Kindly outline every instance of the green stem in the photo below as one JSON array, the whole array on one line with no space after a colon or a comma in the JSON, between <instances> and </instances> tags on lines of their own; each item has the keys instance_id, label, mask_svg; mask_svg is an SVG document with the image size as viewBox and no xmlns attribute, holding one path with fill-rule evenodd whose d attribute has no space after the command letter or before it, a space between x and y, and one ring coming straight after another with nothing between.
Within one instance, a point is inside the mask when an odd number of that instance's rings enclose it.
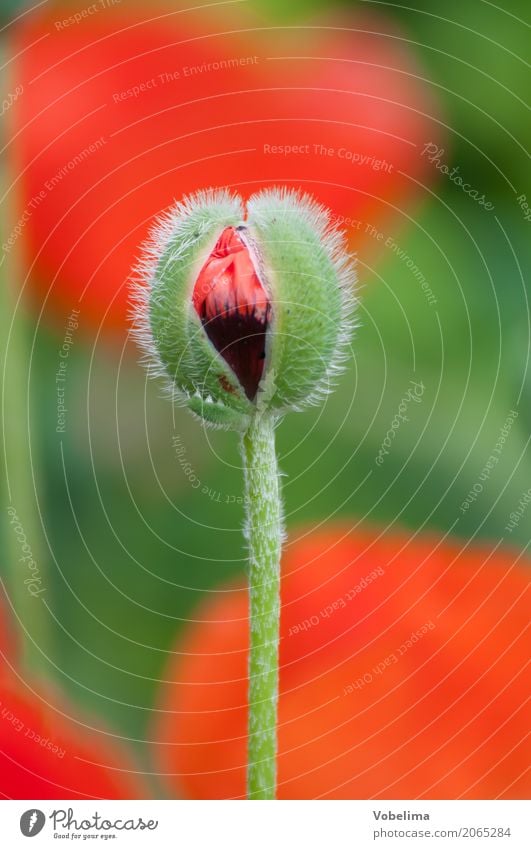
<instances>
[{"instance_id":1,"label":"green stem","mask_svg":"<svg viewBox=\"0 0 531 849\"><path fill-rule=\"evenodd\" d=\"M280 609L280 555L282 536L282 510L274 435L275 418L264 414L256 414L243 438L243 449L249 556L250 628L248 777L248 799L274 799L276 785L279 617Z\"/></svg>"}]
</instances>

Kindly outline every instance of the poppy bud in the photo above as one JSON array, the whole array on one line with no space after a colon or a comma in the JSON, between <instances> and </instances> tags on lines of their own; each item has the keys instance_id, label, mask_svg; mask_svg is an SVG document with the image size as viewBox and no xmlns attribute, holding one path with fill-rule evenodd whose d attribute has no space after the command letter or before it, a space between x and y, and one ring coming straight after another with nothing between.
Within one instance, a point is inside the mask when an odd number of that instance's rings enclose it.
<instances>
[{"instance_id":1,"label":"poppy bud","mask_svg":"<svg viewBox=\"0 0 531 849\"><path fill-rule=\"evenodd\" d=\"M239 197L224 190L200 192L177 204L157 222L138 267L139 279L135 284L134 331L154 370L169 379L173 395L209 423L242 430L257 410L281 415L290 409L299 409L319 399L327 391L349 337L353 300L354 271L341 234L331 225L327 211L306 195L275 189L257 193L245 204Z\"/></svg>"}]
</instances>

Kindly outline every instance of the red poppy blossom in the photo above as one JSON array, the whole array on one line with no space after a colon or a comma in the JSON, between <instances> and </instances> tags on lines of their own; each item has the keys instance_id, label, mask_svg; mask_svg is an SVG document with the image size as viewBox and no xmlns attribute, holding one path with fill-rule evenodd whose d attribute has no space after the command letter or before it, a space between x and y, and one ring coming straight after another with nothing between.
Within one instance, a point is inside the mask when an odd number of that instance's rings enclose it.
<instances>
[{"instance_id":1,"label":"red poppy blossom","mask_svg":"<svg viewBox=\"0 0 531 849\"><path fill-rule=\"evenodd\" d=\"M338 527L300 537L288 547L283 563L280 662L278 790L279 798L464 798L526 798L530 787L525 777L530 755L524 706L529 690L525 678L528 649L524 636L529 613L524 596L529 582L519 553L484 544L477 547L428 535L386 534ZM246 590L229 588L205 601L175 647L175 655L164 677L174 683L163 688L155 730L157 764L177 793L194 798L239 798L245 795L248 635Z\"/></svg>"},{"instance_id":2,"label":"red poppy blossom","mask_svg":"<svg viewBox=\"0 0 531 849\"><path fill-rule=\"evenodd\" d=\"M148 798L150 793L125 745L118 741L110 732L97 727L94 718L84 718L53 688L24 680L12 665L12 646L2 640L0 647L0 793L4 798L19 799L125 799ZM0 635L8 630L4 626L9 620L0 608Z\"/></svg>"},{"instance_id":3,"label":"red poppy blossom","mask_svg":"<svg viewBox=\"0 0 531 849\"><path fill-rule=\"evenodd\" d=\"M135 764L123 745L119 744L110 733L104 734L92 729L79 718L77 722L72 718L72 707L58 701L57 693L38 685L33 692L25 686L3 680L0 686L1 711L0 716L0 789L4 798L27 799L78 799L91 798L114 799L148 798L149 792L142 780L135 773Z\"/></svg>"},{"instance_id":4,"label":"red poppy blossom","mask_svg":"<svg viewBox=\"0 0 531 849\"><path fill-rule=\"evenodd\" d=\"M24 248L30 294L37 308L62 326L73 306L81 308L80 333L100 327L117 331L128 327L128 280L139 248L156 216L178 199L199 189L230 186L245 196L277 184L309 192L348 228L352 247L365 259L367 246L378 245L373 233L401 222L428 170L419 148L428 139L441 139L437 111L413 55L404 46L405 41L382 15L328 17L296 31L257 22L239 3L236 14L225 6L219 19L214 9L158 14L155 7L143 21L140 12L118 6L88 17L81 25L60 27L61 6L46 4L11 27L12 75L23 90L9 111L15 188L19 192L17 222L5 239Z\"/></svg>"}]
</instances>

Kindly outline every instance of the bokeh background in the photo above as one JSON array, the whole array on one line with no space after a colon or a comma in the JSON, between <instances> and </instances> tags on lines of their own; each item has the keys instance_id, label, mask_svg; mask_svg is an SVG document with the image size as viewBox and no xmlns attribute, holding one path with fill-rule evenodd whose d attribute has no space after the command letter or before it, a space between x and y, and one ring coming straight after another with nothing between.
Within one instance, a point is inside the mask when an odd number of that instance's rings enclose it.
<instances>
[{"instance_id":1,"label":"bokeh background","mask_svg":"<svg viewBox=\"0 0 531 849\"><path fill-rule=\"evenodd\" d=\"M44 3L34 10L17 3L3 4L2 268L3 510L0 550L6 613L16 633L19 678L55 687L95 728L108 727L131 748L154 796L188 792L157 777L149 744L153 715L170 656L202 600L245 574L241 466L235 434L207 430L168 400L140 366L127 321L127 275L153 217L186 191L230 184L246 195L260 185L289 184L314 193L344 225L359 263L359 324L345 372L323 407L286 418L277 431L290 548L303 531L337 522L452 536L459 542L508 546L516 557L528 547L531 508L507 527L531 483L529 342L530 170L528 149L528 3L515 1L502 6L474 0L443 8L432 0L408 3L251 0L185 11L185 4L109 3ZM411 381L423 386L419 403L411 403L381 465L375 461ZM8 506L15 510L38 570L32 598ZM480 478L511 412L516 410L496 466ZM309 153L265 154L264 145L309 145ZM314 153L317 144L334 153ZM157 80L137 93L131 88Z\"/></svg>"}]
</instances>

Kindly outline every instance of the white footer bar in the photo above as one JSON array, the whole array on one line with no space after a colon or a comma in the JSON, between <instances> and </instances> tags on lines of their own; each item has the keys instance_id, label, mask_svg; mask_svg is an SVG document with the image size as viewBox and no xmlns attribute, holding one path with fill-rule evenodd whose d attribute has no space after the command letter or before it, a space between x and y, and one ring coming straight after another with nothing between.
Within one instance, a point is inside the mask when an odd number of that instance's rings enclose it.
<instances>
[{"instance_id":1,"label":"white footer bar","mask_svg":"<svg viewBox=\"0 0 531 849\"><path fill-rule=\"evenodd\" d=\"M531 813L529 803L520 801L424 801L420 802L388 801L284 801L280 802L210 801L10 801L0 802L1 845L7 847L35 847L85 845L125 847L180 847L187 849L319 849L382 847L432 847L436 849L453 849L483 847L494 849L529 849L531 845Z\"/></svg>"}]
</instances>

